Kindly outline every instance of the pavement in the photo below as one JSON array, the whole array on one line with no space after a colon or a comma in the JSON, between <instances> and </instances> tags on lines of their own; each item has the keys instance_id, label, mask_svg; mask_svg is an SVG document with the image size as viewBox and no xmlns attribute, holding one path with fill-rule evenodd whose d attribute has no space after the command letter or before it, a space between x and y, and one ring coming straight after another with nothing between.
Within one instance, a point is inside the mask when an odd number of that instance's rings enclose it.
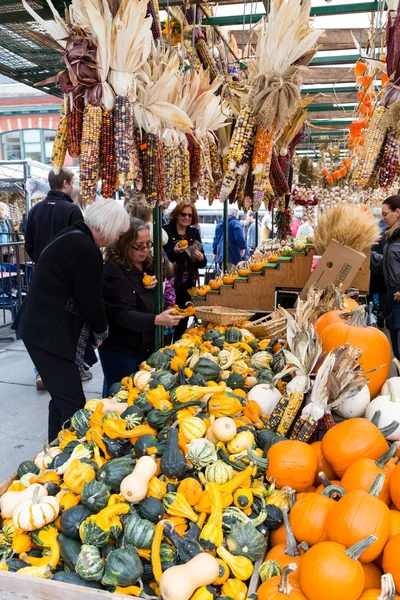
<instances>
[{"instance_id":1,"label":"pavement","mask_svg":"<svg viewBox=\"0 0 400 600\"><path fill-rule=\"evenodd\" d=\"M4 481L13 474L20 463L24 460L33 458L42 448L47 441L47 422L49 395L46 391L37 391L32 362L21 340L10 342L0 341L0 405L1 409L0 430L0 482ZM87 399L101 397L102 384L103 378L100 361L90 369L94 377L89 381L82 384ZM2 338L6 332L1 330Z\"/></svg>"}]
</instances>

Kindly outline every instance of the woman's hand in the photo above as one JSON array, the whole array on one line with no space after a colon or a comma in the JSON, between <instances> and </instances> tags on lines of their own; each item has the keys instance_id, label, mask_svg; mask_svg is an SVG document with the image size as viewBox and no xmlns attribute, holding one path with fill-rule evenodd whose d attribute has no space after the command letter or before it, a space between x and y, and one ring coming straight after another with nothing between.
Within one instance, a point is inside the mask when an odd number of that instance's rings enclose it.
<instances>
[{"instance_id":1,"label":"woman's hand","mask_svg":"<svg viewBox=\"0 0 400 600\"><path fill-rule=\"evenodd\" d=\"M169 327L175 327L184 316L175 315L171 314L176 310L172 308L163 312L156 316L155 321L155 325L161 325Z\"/></svg>"},{"instance_id":2,"label":"woman's hand","mask_svg":"<svg viewBox=\"0 0 400 600\"><path fill-rule=\"evenodd\" d=\"M180 242L177 242L177 243L174 248L174 252L178 254L181 254L185 252L187 247L188 246L180 247Z\"/></svg>"},{"instance_id":3,"label":"woman's hand","mask_svg":"<svg viewBox=\"0 0 400 600\"><path fill-rule=\"evenodd\" d=\"M395 301L399 301L400 299L400 291L396 292L394 295L394 299Z\"/></svg>"},{"instance_id":4,"label":"woman's hand","mask_svg":"<svg viewBox=\"0 0 400 600\"><path fill-rule=\"evenodd\" d=\"M146 288L144 289L154 289L156 286L158 282L155 276L151 276L152 278L151 284L143 286ZM146 276L146 273L144 273L144 276Z\"/></svg>"},{"instance_id":5,"label":"woman's hand","mask_svg":"<svg viewBox=\"0 0 400 600\"><path fill-rule=\"evenodd\" d=\"M196 250L194 251L193 251L192 255L195 259L196 261L201 262L204 258L204 254L197 250Z\"/></svg>"}]
</instances>

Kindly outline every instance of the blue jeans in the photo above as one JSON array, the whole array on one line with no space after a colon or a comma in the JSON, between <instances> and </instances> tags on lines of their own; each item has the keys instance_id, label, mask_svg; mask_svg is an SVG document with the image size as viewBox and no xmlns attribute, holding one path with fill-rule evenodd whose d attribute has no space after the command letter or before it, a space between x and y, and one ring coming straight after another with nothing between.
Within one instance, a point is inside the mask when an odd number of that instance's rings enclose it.
<instances>
[{"instance_id":1,"label":"blue jeans","mask_svg":"<svg viewBox=\"0 0 400 600\"><path fill-rule=\"evenodd\" d=\"M101 363L104 375L103 390L103 398L108 398L110 387L115 383L120 382L125 377L130 375L138 370L140 363L145 359L140 357L134 357L120 352L109 346L105 346L101 345L98 350Z\"/></svg>"}]
</instances>

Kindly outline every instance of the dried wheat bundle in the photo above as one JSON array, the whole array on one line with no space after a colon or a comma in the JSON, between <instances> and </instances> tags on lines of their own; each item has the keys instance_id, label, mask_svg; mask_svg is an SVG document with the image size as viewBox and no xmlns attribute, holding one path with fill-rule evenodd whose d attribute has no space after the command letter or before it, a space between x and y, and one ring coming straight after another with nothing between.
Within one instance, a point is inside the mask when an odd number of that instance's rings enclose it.
<instances>
[{"instance_id":1,"label":"dried wheat bundle","mask_svg":"<svg viewBox=\"0 0 400 600\"><path fill-rule=\"evenodd\" d=\"M315 229L313 242L317 253L322 255L332 239L353 249L360 252L364 251L368 249L380 239L380 231L378 223L374 217L366 212L362 211L357 205L346 204L342 203L328 210L319 217L317 229Z\"/></svg>"}]
</instances>

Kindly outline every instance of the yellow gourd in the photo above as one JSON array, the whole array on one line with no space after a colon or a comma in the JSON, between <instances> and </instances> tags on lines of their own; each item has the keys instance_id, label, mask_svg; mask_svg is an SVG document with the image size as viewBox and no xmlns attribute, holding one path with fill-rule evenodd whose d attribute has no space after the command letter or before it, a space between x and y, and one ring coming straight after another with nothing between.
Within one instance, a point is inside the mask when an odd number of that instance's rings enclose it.
<instances>
[{"instance_id":1,"label":"yellow gourd","mask_svg":"<svg viewBox=\"0 0 400 600\"><path fill-rule=\"evenodd\" d=\"M243 582L238 579L233 579L229 578L223 585L221 590L221 594L228 596L237 600L246 600L247 596L248 588Z\"/></svg>"},{"instance_id":2,"label":"yellow gourd","mask_svg":"<svg viewBox=\"0 0 400 600\"><path fill-rule=\"evenodd\" d=\"M206 432L207 428L205 422L201 419L197 417L191 417L183 420L180 424L180 431L190 443L194 439L198 439L203 437Z\"/></svg>"},{"instance_id":3,"label":"yellow gourd","mask_svg":"<svg viewBox=\"0 0 400 600\"><path fill-rule=\"evenodd\" d=\"M222 546L217 548L217 553L228 565L231 571L236 578L242 581L245 581L251 577L253 573L254 568L253 564L247 557L239 556L235 556L232 554Z\"/></svg>"},{"instance_id":4,"label":"yellow gourd","mask_svg":"<svg viewBox=\"0 0 400 600\"><path fill-rule=\"evenodd\" d=\"M155 497L161 501L167 492L167 485L164 481L160 479L155 476L153 476L150 480L148 485L147 496Z\"/></svg>"},{"instance_id":5,"label":"yellow gourd","mask_svg":"<svg viewBox=\"0 0 400 600\"><path fill-rule=\"evenodd\" d=\"M18 491L6 492L1 496L0 501L0 511L3 518L11 518L13 515L15 509L24 501L32 499L36 489L39 488L38 497L39 499L48 495L46 488L39 484L33 484L24 490Z\"/></svg>"},{"instance_id":6,"label":"yellow gourd","mask_svg":"<svg viewBox=\"0 0 400 600\"><path fill-rule=\"evenodd\" d=\"M76 494L80 494L82 491L84 485L94 479L96 474L95 471L91 465L82 462L77 459L74 459L66 471L64 475L64 484L68 487L70 491Z\"/></svg>"},{"instance_id":7,"label":"yellow gourd","mask_svg":"<svg viewBox=\"0 0 400 600\"><path fill-rule=\"evenodd\" d=\"M155 460L149 456L142 456L137 462L132 473L123 479L120 486L120 491L125 500L131 503L139 502L145 498L148 490L149 481L157 473L157 465Z\"/></svg>"},{"instance_id":8,"label":"yellow gourd","mask_svg":"<svg viewBox=\"0 0 400 600\"><path fill-rule=\"evenodd\" d=\"M171 567L162 574L159 585L163 600L188 600L198 587L210 585L218 577L219 571L219 564L216 558L206 553L200 553L185 564Z\"/></svg>"},{"instance_id":9,"label":"yellow gourd","mask_svg":"<svg viewBox=\"0 0 400 600\"><path fill-rule=\"evenodd\" d=\"M246 430L247 431L242 431L235 436L227 445L227 449L230 454L234 454L239 453L247 449L248 446L253 446L255 442L254 435L250 431Z\"/></svg>"},{"instance_id":10,"label":"yellow gourd","mask_svg":"<svg viewBox=\"0 0 400 600\"><path fill-rule=\"evenodd\" d=\"M207 523L203 528L200 535L200 543L206 552L214 553L217 547L221 545L223 541L222 518L222 499L221 494L217 487L217 484L213 483L206 483L206 491L211 495L211 513Z\"/></svg>"}]
</instances>

